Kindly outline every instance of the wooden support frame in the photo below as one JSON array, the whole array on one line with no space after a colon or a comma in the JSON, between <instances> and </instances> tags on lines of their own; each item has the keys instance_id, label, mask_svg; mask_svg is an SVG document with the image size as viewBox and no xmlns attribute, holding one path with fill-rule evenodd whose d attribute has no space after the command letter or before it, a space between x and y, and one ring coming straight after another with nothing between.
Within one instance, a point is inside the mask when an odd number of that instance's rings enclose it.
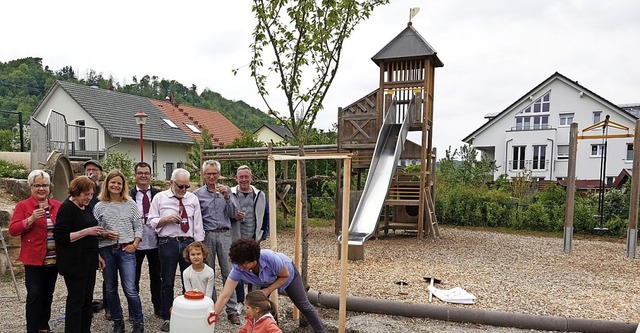
<instances>
[{"instance_id":1,"label":"wooden support frame","mask_svg":"<svg viewBox=\"0 0 640 333\"><path fill-rule=\"evenodd\" d=\"M342 216L349 216L349 206L351 175L351 154L339 153L334 154L322 154L301 156L281 155L268 154L268 181L269 203L270 207L276 207L275 161L295 160L297 163L297 174L295 230L295 239L294 262L295 266L300 268L301 244L302 237L301 224L301 185L300 160L327 159L343 160L343 175ZM340 259L341 265L340 298L339 307L339 327L338 331L341 333L346 333L346 308L347 286L347 272L348 242L344 240L344 236L348 234L348 223L344 223L343 217L342 230L343 240L341 246L341 257ZM276 208L270 211L270 246L273 251L277 251L277 223ZM278 305L277 300L277 293L273 293L271 298L277 309ZM299 315L298 310L294 308L294 319L297 320Z\"/></svg>"}]
</instances>

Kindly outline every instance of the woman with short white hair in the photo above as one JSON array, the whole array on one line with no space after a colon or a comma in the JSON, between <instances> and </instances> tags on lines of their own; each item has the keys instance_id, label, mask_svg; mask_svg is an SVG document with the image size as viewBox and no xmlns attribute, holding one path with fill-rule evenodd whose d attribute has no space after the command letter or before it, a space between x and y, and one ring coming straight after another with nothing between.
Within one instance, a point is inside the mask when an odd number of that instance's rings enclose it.
<instances>
[{"instance_id":1,"label":"woman with short white hair","mask_svg":"<svg viewBox=\"0 0 640 333\"><path fill-rule=\"evenodd\" d=\"M50 175L42 170L33 170L28 176L28 183L30 187L31 196L17 204L12 215L9 231L10 235L21 237L20 254L18 258L24 265L25 275L25 285L27 290L26 311L26 324L27 332L49 332L50 328L48 324L51 314L51 306L58 273L56 266L56 251L53 230L56 220L56 215L62 203L50 197Z\"/></svg>"}]
</instances>

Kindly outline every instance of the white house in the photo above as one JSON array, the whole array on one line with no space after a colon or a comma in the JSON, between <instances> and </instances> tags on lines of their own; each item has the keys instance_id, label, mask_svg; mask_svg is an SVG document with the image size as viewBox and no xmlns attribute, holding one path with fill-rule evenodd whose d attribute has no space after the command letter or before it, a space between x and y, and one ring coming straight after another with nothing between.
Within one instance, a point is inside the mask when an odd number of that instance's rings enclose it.
<instances>
[{"instance_id":1,"label":"white house","mask_svg":"<svg viewBox=\"0 0 640 333\"><path fill-rule=\"evenodd\" d=\"M96 152L101 159L110 150L128 153L134 161L140 160L140 130L134 119L134 113L143 112L147 115L146 123L143 128L143 151L145 161L151 164L157 179L169 179L171 172L185 161L187 151L193 143L193 139L180 128L148 98L126 94L119 92L66 82L58 81L49 91L34 111L32 118L48 126L48 143L60 151L65 146L71 151L79 152L81 156L94 156L91 152Z\"/></svg>"},{"instance_id":2,"label":"white house","mask_svg":"<svg viewBox=\"0 0 640 333\"><path fill-rule=\"evenodd\" d=\"M592 135L603 134L602 128L586 132L582 130L601 121L607 116L614 122L629 128L628 133L633 134L638 113L635 105L617 106L565 76L556 72L517 100L503 111L484 116L489 120L462 140L495 161L499 169L494 175L495 180L502 174L507 174L510 179L529 171L534 180L560 180L567 177L569 146L569 132L571 123L578 123L579 135ZM633 156L632 137L611 139L578 139L576 180L600 180L601 164L605 141L607 145L605 174L607 184L611 184L621 171L632 167ZM628 132L610 127L607 127L608 134L625 134Z\"/></svg>"},{"instance_id":3,"label":"white house","mask_svg":"<svg viewBox=\"0 0 640 333\"><path fill-rule=\"evenodd\" d=\"M253 135L256 140L266 143L278 143L284 141L286 137L290 138L294 137L289 130L283 126L279 125L264 124L254 132Z\"/></svg>"}]
</instances>

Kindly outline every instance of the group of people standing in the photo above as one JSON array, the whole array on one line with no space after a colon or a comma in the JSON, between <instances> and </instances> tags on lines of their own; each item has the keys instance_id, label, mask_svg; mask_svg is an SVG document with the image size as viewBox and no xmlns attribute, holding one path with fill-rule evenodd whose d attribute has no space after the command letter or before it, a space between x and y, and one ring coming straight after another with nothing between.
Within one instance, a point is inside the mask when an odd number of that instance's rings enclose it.
<instances>
[{"instance_id":1,"label":"group of people standing","mask_svg":"<svg viewBox=\"0 0 640 333\"><path fill-rule=\"evenodd\" d=\"M201 242L205 250L200 252L211 276L217 257L223 284L221 293L218 297L213 286L202 291L215 300L215 311L221 314L224 308L229 322L240 326L239 312L244 308L247 315L246 327L257 328L259 324L273 327L269 304L256 291L266 297L273 291L285 292L310 322L315 332L326 332L317 311L309 302L301 278L289 257L260 247L260 243L268 235L269 209L265 194L253 186L251 169L247 166L238 167L235 178L238 186L230 187L219 183L221 168L219 161L207 160L202 165L203 186L190 193L190 173L181 167L173 171L169 188L163 191L151 187L152 171L148 162L138 162L134 168L135 186L129 191L124 174L117 168L108 173L104 182L100 184L103 168L97 160L85 162L85 175L73 179L68 189L69 197L62 203L50 197L50 176L42 170L33 170L28 178L32 196L16 205L10 227L10 235L21 236L20 260L25 266L25 283L27 290L26 315L28 332L48 332L53 294L58 273L63 276L68 292L65 317L65 332L90 332L93 312L92 302L97 270L102 271L105 306L113 323L113 333L124 332L124 318L118 292L118 275L128 304L128 317L134 333L145 332L139 283L143 261L147 258L151 298L155 314L163 319L161 331L168 332L170 327L170 309L173 304L176 269L180 268L183 292L193 287L189 281L185 282L185 271L192 263L187 249L195 242ZM244 281L254 292L245 297ZM199 263L196 253L193 261ZM194 272L186 271L187 277Z\"/></svg>"}]
</instances>

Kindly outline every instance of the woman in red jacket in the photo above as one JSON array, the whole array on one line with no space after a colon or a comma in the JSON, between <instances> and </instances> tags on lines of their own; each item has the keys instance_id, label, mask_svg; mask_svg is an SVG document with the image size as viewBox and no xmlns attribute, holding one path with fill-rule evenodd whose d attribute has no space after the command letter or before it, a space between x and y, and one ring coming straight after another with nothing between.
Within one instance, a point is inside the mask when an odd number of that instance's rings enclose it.
<instances>
[{"instance_id":1,"label":"woman in red jacket","mask_svg":"<svg viewBox=\"0 0 640 333\"><path fill-rule=\"evenodd\" d=\"M55 245L52 232L55 224L55 218L61 203L55 199L49 198L50 190L50 175L42 170L34 170L27 176L31 191L31 196L17 204L14 210L9 229L11 236L21 236L21 245L19 259L24 265L25 273L25 283L27 291L26 310L27 332L49 332L50 328L48 324L51 313L51 306L57 277Z\"/></svg>"}]
</instances>

